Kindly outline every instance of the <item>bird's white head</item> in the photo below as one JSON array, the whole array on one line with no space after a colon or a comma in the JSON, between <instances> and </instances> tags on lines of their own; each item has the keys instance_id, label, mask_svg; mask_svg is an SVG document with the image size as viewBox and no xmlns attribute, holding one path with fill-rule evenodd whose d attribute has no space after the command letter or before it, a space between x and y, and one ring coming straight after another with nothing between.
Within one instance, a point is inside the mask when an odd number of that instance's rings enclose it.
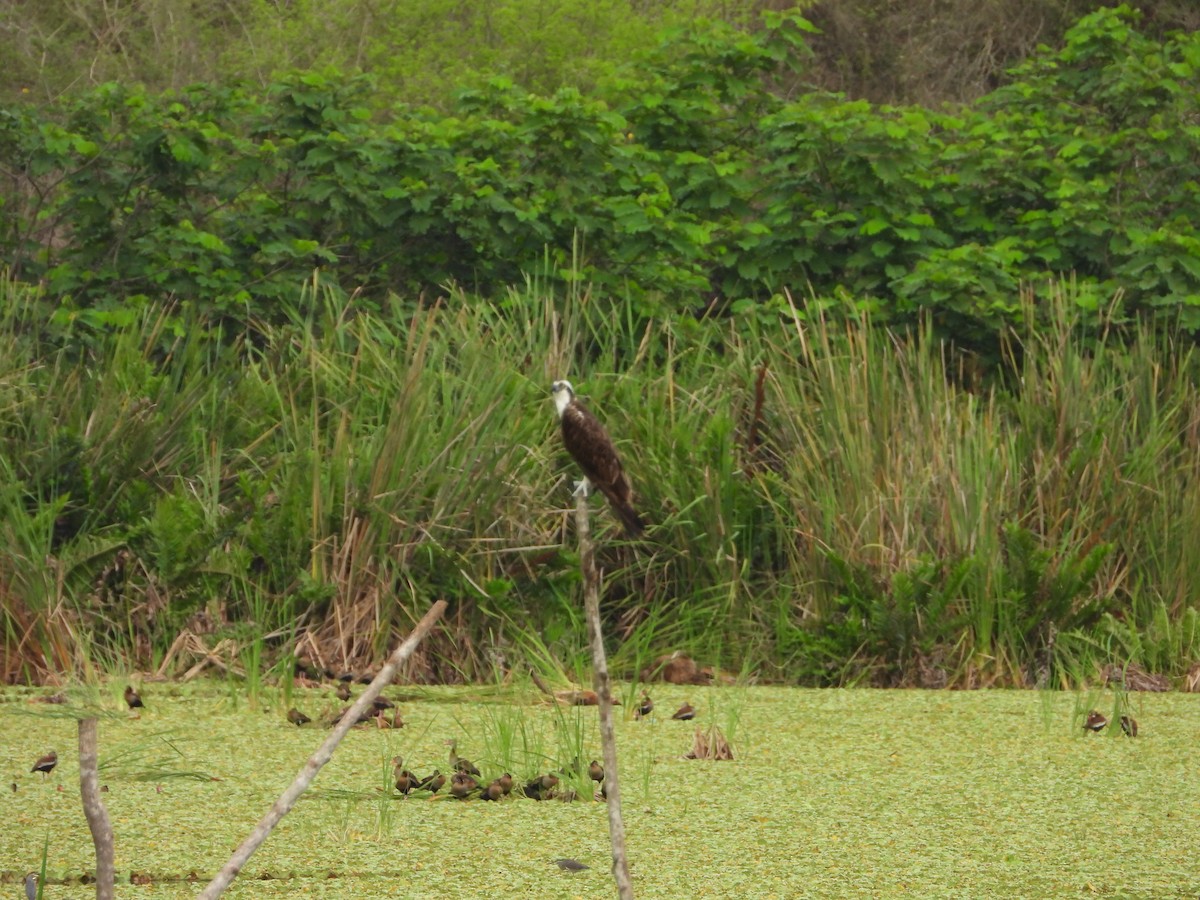
<instances>
[{"instance_id":1,"label":"bird's white head","mask_svg":"<svg viewBox=\"0 0 1200 900\"><path fill-rule=\"evenodd\" d=\"M552 396L554 400L558 416L561 418L567 406L574 397L574 391L570 382L565 380L558 380L553 383L551 388Z\"/></svg>"}]
</instances>

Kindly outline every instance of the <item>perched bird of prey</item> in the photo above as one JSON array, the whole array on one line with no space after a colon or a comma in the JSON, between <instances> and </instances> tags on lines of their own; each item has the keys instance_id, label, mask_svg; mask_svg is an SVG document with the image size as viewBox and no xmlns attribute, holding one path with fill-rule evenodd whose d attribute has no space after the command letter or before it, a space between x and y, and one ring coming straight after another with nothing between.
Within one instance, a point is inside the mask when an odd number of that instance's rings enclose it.
<instances>
[{"instance_id":1,"label":"perched bird of prey","mask_svg":"<svg viewBox=\"0 0 1200 900\"><path fill-rule=\"evenodd\" d=\"M672 718L676 720L689 721L695 718L695 708L685 701L673 715Z\"/></svg>"},{"instance_id":2,"label":"perched bird of prey","mask_svg":"<svg viewBox=\"0 0 1200 900\"><path fill-rule=\"evenodd\" d=\"M1122 732L1129 737L1137 737L1138 731L1138 725L1136 721L1132 716L1126 715L1121 715L1119 722Z\"/></svg>"},{"instance_id":3,"label":"perched bird of prey","mask_svg":"<svg viewBox=\"0 0 1200 900\"><path fill-rule=\"evenodd\" d=\"M124 699L130 709L144 708L144 704L140 696L131 685L127 685L124 691Z\"/></svg>"},{"instance_id":4,"label":"perched bird of prey","mask_svg":"<svg viewBox=\"0 0 1200 900\"><path fill-rule=\"evenodd\" d=\"M569 858L560 858L553 861L561 870L574 872L591 869L590 867L576 860Z\"/></svg>"},{"instance_id":5,"label":"perched bird of prey","mask_svg":"<svg viewBox=\"0 0 1200 900\"><path fill-rule=\"evenodd\" d=\"M312 721L309 717L297 709L293 708L288 711L286 716L288 721L298 726L302 726Z\"/></svg>"},{"instance_id":6,"label":"perched bird of prey","mask_svg":"<svg viewBox=\"0 0 1200 900\"><path fill-rule=\"evenodd\" d=\"M41 757L36 761L31 769L31 772L41 772L46 777L57 765L58 759L56 751L52 750L49 753Z\"/></svg>"},{"instance_id":7,"label":"perched bird of prey","mask_svg":"<svg viewBox=\"0 0 1200 900\"><path fill-rule=\"evenodd\" d=\"M554 382L551 389L561 427L561 432L564 446L583 471L587 483L603 494L631 537L640 536L645 526L632 504L632 488L612 441L602 424L576 397L571 382L560 380Z\"/></svg>"},{"instance_id":8,"label":"perched bird of prey","mask_svg":"<svg viewBox=\"0 0 1200 900\"><path fill-rule=\"evenodd\" d=\"M1108 723L1107 718L1097 711L1093 710L1089 712L1083 727L1085 730L1089 730L1093 732L1100 732Z\"/></svg>"}]
</instances>

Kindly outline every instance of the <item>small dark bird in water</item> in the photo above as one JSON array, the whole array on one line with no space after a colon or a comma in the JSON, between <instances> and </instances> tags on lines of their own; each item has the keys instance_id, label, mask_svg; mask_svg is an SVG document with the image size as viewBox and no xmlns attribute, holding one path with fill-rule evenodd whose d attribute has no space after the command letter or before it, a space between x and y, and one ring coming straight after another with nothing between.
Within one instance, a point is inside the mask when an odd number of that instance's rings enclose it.
<instances>
[{"instance_id":1,"label":"small dark bird in water","mask_svg":"<svg viewBox=\"0 0 1200 900\"><path fill-rule=\"evenodd\" d=\"M287 720L299 727L311 722L310 718L296 708L291 708L287 713Z\"/></svg>"},{"instance_id":2,"label":"small dark bird in water","mask_svg":"<svg viewBox=\"0 0 1200 900\"><path fill-rule=\"evenodd\" d=\"M434 772L419 783L418 788L422 790L428 790L434 795L443 787L446 781L446 777L439 770L435 770Z\"/></svg>"},{"instance_id":3,"label":"small dark bird in water","mask_svg":"<svg viewBox=\"0 0 1200 900\"><path fill-rule=\"evenodd\" d=\"M537 800L552 799L554 789L559 785L559 778L552 774L545 774L536 777L527 782L523 791L526 797Z\"/></svg>"},{"instance_id":4,"label":"small dark bird in water","mask_svg":"<svg viewBox=\"0 0 1200 900\"><path fill-rule=\"evenodd\" d=\"M451 794L458 799L462 800L467 798L470 793L478 788L478 783L469 775L463 772L455 772L451 779Z\"/></svg>"},{"instance_id":5,"label":"small dark bird in water","mask_svg":"<svg viewBox=\"0 0 1200 900\"><path fill-rule=\"evenodd\" d=\"M506 796L510 794L515 780L511 774L506 772L500 776L497 780L501 788L503 794Z\"/></svg>"},{"instance_id":6,"label":"small dark bird in water","mask_svg":"<svg viewBox=\"0 0 1200 900\"><path fill-rule=\"evenodd\" d=\"M25 875L24 883L25 895L28 900L37 900L38 888L38 875L34 872L30 872Z\"/></svg>"},{"instance_id":7,"label":"small dark bird in water","mask_svg":"<svg viewBox=\"0 0 1200 900\"><path fill-rule=\"evenodd\" d=\"M504 794L499 779L495 779L484 788L480 795L480 799L486 801L499 801Z\"/></svg>"},{"instance_id":8,"label":"small dark bird in water","mask_svg":"<svg viewBox=\"0 0 1200 900\"><path fill-rule=\"evenodd\" d=\"M1093 710L1088 713L1086 720L1083 726L1084 730L1089 730L1093 732L1100 732L1108 723L1107 718L1097 711Z\"/></svg>"},{"instance_id":9,"label":"small dark bird in water","mask_svg":"<svg viewBox=\"0 0 1200 900\"><path fill-rule=\"evenodd\" d=\"M130 709L144 708L144 704L140 696L131 685L127 685L124 691L124 699Z\"/></svg>"},{"instance_id":10,"label":"small dark bird in water","mask_svg":"<svg viewBox=\"0 0 1200 900\"><path fill-rule=\"evenodd\" d=\"M568 858L560 858L553 861L561 870L573 872L587 870L591 867L574 859Z\"/></svg>"},{"instance_id":11,"label":"small dark bird in water","mask_svg":"<svg viewBox=\"0 0 1200 900\"><path fill-rule=\"evenodd\" d=\"M591 780L600 783L602 783L604 779L604 768L597 760L593 759L589 765L588 773Z\"/></svg>"},{"instance_id":12,"label":"small dark bird in water","mask_svg":"<svg viewBox=\"0 0 1200 900\"><path fill-rule=\"evenodd\" d=\"M377 712L381 712L388 709L393 709L395 705L393 702L381 696L377 696L373 701L373 709Z\"/></svg>"},{"instance_id":13,"label":"small dark bird in water","mask_svg":"<svg viewBox=\"0 0 1200 900\"><path fill-rule=\"evenodd\" d=\"M695 708L685 701L671 717L675 720L689 721L695 718Z\"/></svg>"},{"instance_id":14,"label":"small dark bird in water","mask_svg":"<svg viewBox=\"0 0 1200 900\"><path fill-rule=\"evenodd\" d=\"M57 765L58 759L56 751L52 750L47 754L39 758L32 767L31 772L40 772L44 775L44 779Z\"/></svg>"},{"instance_id":15,"label":"small dark bird in water","mask_svg":"<svg viewBox=\"0 0 1200 900\"><path fill-rule=\"evenodd\" d=\"M450 768L454 771L476 776L480 776L480 771L469 759L461 758L457 755L456 748L456 739L451 739L446 741L446 745L450 748L449 753L449 762Z\"/></svg>"},{"instance_id":16,"label":"small dark bird in water","mask_svg":"<svg viewBox=\"0 0 1200 900\"><path fill-rule=\"evenodd\" d=\"M643 691L641 700L635 711L635 719L641 719L651 714L654 708L654 704L647 692Z\"/></svg>"},{"instance_id":17,"label":"small dark bird in water","mask_svg":"<svg viewBox=\"0 0 1200 900\"><path fill-rule=\"evenodd\" d=\"M334 693L341 702L346 703L350 701L351 696L351 692L348 684L343 682L339 682Z\"/></svg>"},{"instance_id":18,"label":"small dark bird in water","mask_svg":"<svg viewBox=\"0 0 1200 900\"><path fill-rule=\"evenodd\" d=\"M406 796L419 785L419 780L416 775L405 769L399 769L394 772L395 778L395 787L401 794Z\"/></svg>"},{"instance_id":19,"label":"small dark bird in water","mask_svg":"<svg viewBox=\"0 0 1200 900\"><path fill-rule=\"evenodd\" d=\"M1138 733L1138 725L1135 719L1128 715L1121 715L1119 722L1122 732L1129 737L1137 737Z\"/></svg>"}]
</instances>

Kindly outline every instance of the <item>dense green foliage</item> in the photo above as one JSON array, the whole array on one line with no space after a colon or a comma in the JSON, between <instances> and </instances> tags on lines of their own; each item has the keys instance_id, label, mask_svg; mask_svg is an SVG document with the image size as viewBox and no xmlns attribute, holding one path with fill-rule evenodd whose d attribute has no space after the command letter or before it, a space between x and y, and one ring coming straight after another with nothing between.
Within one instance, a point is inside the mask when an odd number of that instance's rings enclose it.
<instances>
[{"instance_id":1,"label":"dense green foliage","mask_svg":"<svg viewBox=\"0 0 1200 900\"><path fill-rule=\"evenodd\" d=\"M437 597L453 606L408 673L413 679L485 679L525 658L585 666L568 498L573 469L560 447L547 390L552 379L569 373L618 438L650 530L647 541L621 543L607 510L595 505L615 670L631 676L659 653L682 647L701 660L800 683L1060 684L1093 678L1101 663L1130 661L1181 678L1200 657L1195 543L1200 539L1200 395L1192 356L1140 326L1131 342L1081 340L1075 298L1056 293L1057 322L1037 332L1007 334L1020 389L962 390L953 355L927 328L905 335L865 323L806 322L798 311L703 322L666 318L647 326L628 304L614 321L611 306L579 294L558 302L528 291L489 307L456 295L449 304L387 319L342 303L317 287L314 316L241 334L209 335L212 323L185 311L178 332L163 331L169 317L148 313L115 330L95 331L85 317L47 331L33 301L10 289L3 341L0 522L6 679L83 666L87 657L154 670L181 630L233 641L248 672L288 660L296 634L310 632L336 667L365 667Z\"/></svg>"},{"instance_id":2,"label":"dense green foliage","mask_svg":"<svg viewBox=\"0 0 1200 900\"><path fill-rule=\"evenodd\" d=\"M432 680L486 677L516 656L577 661L582 644L573 553L563 548L566 468L551 429L545 386L567 375L594 398L627 450L653 539L605 550L606 608L619 670L632 675L653 654L681 647L719 664L806 683L1070 683L1115 660L1182 677L1200 655L1194 548L1200 536L1195 364L1187 348L1200 326L1198 35L1149 39L1125 7L1092 14L998 90L957 111L875 107L813 90L786 101L767 86L803 74L811 25L796 15L777 15L755 36L713 24L681 31L640 63L599 79L594 93L533 94L504 78L460 94L454 113L379 108L371 79L308 71L256 91L216 83L162 96L111 82L58 108L0 108L0 250L11 267L0 298L0 465L5 679L85 667L82 646L105 661L156 667L180 631L230 638L253 674L305 627L344 665L365 665L436 596L457 604L410 674ZM979 355L1003 376L980 378Z\"/></svg>"},{"instance_id":3,"label":"dense green foliage","mask_svg":"<svg viewBox=\"0 0 1200 900\"><path fill-rule=\"evenodd\" d=\"M0 214L0 247L20 280L39 281L80 308L104 310L173 298L222 314L282 321L297 284L319 267L323 280L377 309L388 293L431 296L451 281L493 298L534 272L560 285L580 278L606 293L668 298L672 307L766 299L788 288L823 305L855 304L896 322L924 313L958 341L993 347L999 328L1020 318L1017 285L1053 273L1078 279L1074 297L1094 324L1145 314L1200 328L1200 198L1194 173L1200 170L1199 90L1200 35L1176 35L1160 43L1139 34L1128 10L1103 10L1074 27L1061 50L1036 57L1018 71L1015 82L954 113L872 107L813 91L785 103L764 87L772 75L802 68L808 24L796 16L777 17L756 37L716 26L687 31L589 97L570 89L538 97L503 79L461 95L453 117L398 108L379 118L368 111L371 81L310 72L273 85L265 96L213 85L162 98L111 83L79 99L68 112L23 106L0 111L0 143L8 184Z\"/></svg>"}]
</instances>

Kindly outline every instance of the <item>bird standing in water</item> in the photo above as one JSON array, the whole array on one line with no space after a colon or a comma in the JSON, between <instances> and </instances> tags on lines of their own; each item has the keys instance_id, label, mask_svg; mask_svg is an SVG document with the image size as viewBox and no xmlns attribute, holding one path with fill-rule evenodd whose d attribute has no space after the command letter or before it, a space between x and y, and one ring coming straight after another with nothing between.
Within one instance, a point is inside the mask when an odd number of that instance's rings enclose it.
<instances>
[{"instance_id":1,"label":"bird standing in water","mask_svg":"<svg viewBox=\"0 0 1200 900\"><path fill-rule=\"evenodd\" d=\"M287 720L299 727L311 722L311 719L306 715L297 709L293 708L287 712Z\"/></svg>"},{"instance_id":2,"label":"bird standing in water","mask_svg":"<svg viewBox=\"0 0 1200 900\"><path fill-rule=\"evenodd\" d=\"M41 757L36 761L31 769L31 772L41 772L45 778L57 765L58 759L56 751L52 750L49 753Z\"/></svg>"},{"instance_id":3,"label":"bird standing in water","mask_svg":"<svg viewBox=\"0 0 1200 900\"><path fill-rule=\"evenodd\" d=\"M635 711L635 719L641 719L650 715L654 708L654 703L646 691L643 691L641 700Z\"/></svg>"},{"instance_id":4,"label":"bird standing in water","mask_svg":"<svg viewBox=\"0 0 1200 900\"><path fill-rule=\"evenodd\" d=\"M470 793L478 788L478 783L469 775L461 771L455 772L451 779L451 794L458 799L465 800Z\"/></svg>"},{"instance_id":5,"label":"bird standing in water","mask_svg":"<svg viewBox=\"0 0 1200 900\"><path fill-rule=\"evenodd\" d=\"M590 869L590 867L576 860L569 858L554 859L554 862L561 870L574 872L586 870Z\"/></svg>"},{"instance_id":6,"label":"bird standing in water","mask_svg":"<svg viewBox=\"0 0 1200 900\"><path fill-rule=\"evenodd\" d=\"M349 702L351 695L350 686L344 682L339 682L335 690L335 694L339 700L344 703Z\"/></svg>"},{"instance_id":7,"label":"bird standing in water","mask_svg":"<svg viewBox=\"0 0 1200 900\"><path fill-rule=\"evenodd\" d=\"M1137 737L1138 731L1138 725L1136 721L1132 716L1126 715L1121 715L1119 722L1122 732L1129 737Z\"/></svg>"},{"instance_id":8,"label":"bird standing in water","mask_svg":"<svg viewBox=\"0 0 1200 900\"><path fill-rule=\"evenodd\" d=\"M436 769L433 773L419 783L418 788L422 790L428 790L432 794L436 794L444 785L446 781L446 777Z\"/></svg>"},{"instance_id":9,"label":"bird standing in water","mask_svg":"<svg viewBox=\"0 0 1200 900\"><path fill-rule=\"evenodd\" d=\"M124 699L130 709L144 708L144 704L139 694L131 685L127 685L124 691Z\"/></svg>"},{"instance_id":10,"label":"bird standing in water","mask_svg":"<svg viewBox=\"0 0 1200 900\"><path fill-rule=\"evenodd\" d=\"M1088 713L1083 729L1099 733L1108 723L1107 718L1097 711L1093 710Z\"/></svg>"},{"instance_id":11,"label":"bird standing in water","mask_svg":"<svg viewBox=\"0 0 1200 900\"><path fill-rule=\"evenodd\" d=\"M675 720L689 721L695 718L695 708L685 701L673 715L672 718Z\"/></svg>"},{"instance_id":12,"label":"bird standing in water","mask_svg":"<svg viewBox=\"0 0 1200 900\"><path fill-rule=\"evenodd\" d=\"M478 777L481 774L479 769L468 759L462 758L457 755L456 748L457 744L455 739L446 740L446 744L449 748L449 763L452 771L459 772Z\"/></svg>"}]
</instances>

